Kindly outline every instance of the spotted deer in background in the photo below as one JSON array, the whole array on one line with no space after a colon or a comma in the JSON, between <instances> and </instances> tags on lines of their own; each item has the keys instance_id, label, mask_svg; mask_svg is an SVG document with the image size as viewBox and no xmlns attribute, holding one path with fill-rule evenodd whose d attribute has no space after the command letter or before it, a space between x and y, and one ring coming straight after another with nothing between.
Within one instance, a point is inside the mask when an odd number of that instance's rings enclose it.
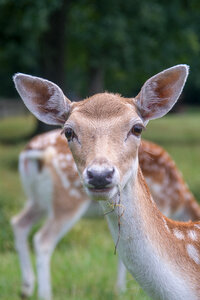
<instances>
[{"instance_id":1,"label":"spotted deer in background","mask_svg":"<svg viewBox=\"0 0 200 300\"><path fill-rule=\"evenodd\" d=\"M179 65L162 72L149 79L144 85L136 98L124 98L118 95L106 93L98 94L79 103L71 103L63 94L59 87L44 79L23 74L16 74L14 79L17 90L28 108L41 120L49 124L58 124L64 126L64 132L75 161L83 185L91 200L99 200L105 213L112 208L111 212L106 215L110 230L123 263L147 293L155 299L199 299L200 291L199 285L200 277L200 222L195 222L184 223L170 220L158 210L143 177L138 161L138 155L142 129L147 125L148 121L165 115L178 99L188 74L188 67L184 65ZM26 157L29 150L25 151L23 163L24 173L34 169L38 174L38 184L43 179L43 188L39 190L37 200L30 201L25 211L13 220L17 247L23 240L25 246L26 235L32 224L25 230L23 226L29 218L34 221L39 218L39 198L47 199L47 193L53 205L41 200L41 215L46 209L49 214L48 221L35 237L39 282L43 282L39 288L39 296L45 299L50 299L50 291L48 283L50 278L49 267L50 256L57 242L73 225L87 209L90 202L86 196L77 190L79 183L76 176L72 175L72 187L70 187L67 160L71 160L68 150L63 151L63 138L58 136L52 146L50 140L44 156L43 150L29 146L35 157L32 161ZM185 201L193 205L186 205L193 211L198 207L168 155L161 149L156 153L163 152L163 160L161 155L154 165L158 164L159 168L167 162L179 181L176 186L165 181L162 171L159 177L148 170L145 151L141 155L141 163L145 176L149 182L154 197L164 191L163 197L168 198L166 203L170 203L169 199L175 195L176 191L183 192L184 196L179 198L178 205L172 205L168 212L173 216L186 218L185 208L181 207ZM168 208L164 200L159 200L161 209ZM147 147L151 149L159 147L146 142ZM33 280L33 275L29 272L31 285ZM168 187L175 191L169 195ZM31 270L30 264L24 271ZM73 203L67 199L68 193ZM23 230L27 233L20 235ZM26 251L28 265L28 251Z\"/></svg>"}]
</instances>

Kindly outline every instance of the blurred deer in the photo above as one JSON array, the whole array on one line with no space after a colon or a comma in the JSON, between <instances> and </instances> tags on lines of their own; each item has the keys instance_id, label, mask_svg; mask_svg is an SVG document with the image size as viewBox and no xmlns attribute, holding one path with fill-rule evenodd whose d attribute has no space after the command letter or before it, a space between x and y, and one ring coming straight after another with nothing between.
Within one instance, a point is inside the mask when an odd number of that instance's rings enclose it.
<instances>
[{"instance_id":1,"label":"blurred deer","mask_svg":"<svg viewBox=\"0 0 200 300\"><path fill-rule=\"evenodd\" d=\"M134 99L125 99L118 95L105 93L96 95L79 103L71 103L56 85L46 80L23 74L17 74L14 79L18 91L28 108L41 120L47 123L64 125L64 132L75 160L82 183L91 200L99 200L105 212L112 235L124 264L130 272L153 299L199 299L200 243L200 223L181 223L166 218L156 207L143 178L138 161L138 151L142 170L149 183L151 191L161 210L177 219L199 218L199 208L192 195L189 191L174 163L163 149L148 142L143 142L140 148L140 137L142 130L150 119L161 117L169 111L176 101L184 85L188 71L186 65L179 65L164 71L149 79L144 85L139 95ZM86 211L90 204L90 200L80 189L80 185L71 155L63 138L55 132L35 138L27 147L20 157L20 168L25 189L29 197L29 201L24 211L12 221L14 229L17 248L19 252L22 270L23 282L23 292L31 295L33 288L33 276L27 246L27 235L32 225L46 213L48 216L47 222L34 238L36 252L39 288L39 297L46 299L51 298L49 263L51 254L60 238L65 234ZM111 213L106 212L112 207Z\"/></svg>"}]
</instances>

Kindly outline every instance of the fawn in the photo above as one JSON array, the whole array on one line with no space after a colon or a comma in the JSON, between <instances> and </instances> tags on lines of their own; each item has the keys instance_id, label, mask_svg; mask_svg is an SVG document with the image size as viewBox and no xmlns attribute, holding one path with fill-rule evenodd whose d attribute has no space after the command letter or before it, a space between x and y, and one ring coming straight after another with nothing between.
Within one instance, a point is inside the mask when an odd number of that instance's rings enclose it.
<instances>
[{"instance_id":1,"label":"fawn","mask_svg":"<svg viewBox=\"0 0 200 300\"><path fill-rule=\"evenodd\" d=\"M49 124L58 124L64 126L63 133L66 137L78 170L83 185L90 199L99 200L106 214L107 221L117 249L122 260L126 267L141 286L153 299L200 299L200 222L189 222L185 223L171 220L166 217L158 210L146 184L139 165L138 156L142 130L147 124L149 120L161 117L171 109L179 97L188 75L188 67L184 65L178 65L161 72L147 80L138 95L134 98L124 98L117 94L104 93L95 95L78 103L71 103L64 95L60 88L51 82L40 78L22 74L16 74L14 79L17 90L27 106L37 118ZM39 263L43 264L45 257L41 255ZM36 240L40 242L40 234ZM60 216L60 225L63 220ZM61 226L57 225L56 229Z\"/></svg>"}]
</instances>

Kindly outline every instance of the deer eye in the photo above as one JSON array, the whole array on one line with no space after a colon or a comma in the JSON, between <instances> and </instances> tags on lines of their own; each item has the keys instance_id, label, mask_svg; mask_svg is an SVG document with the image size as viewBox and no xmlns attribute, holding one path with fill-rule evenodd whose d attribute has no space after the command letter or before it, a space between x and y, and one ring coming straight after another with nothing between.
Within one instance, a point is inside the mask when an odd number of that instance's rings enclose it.
<instances>
[{"instance_id":1,"label":"deer eye","mask_svg":"<svg viewBox=\"0 0 200 300\"><path fill-rule=\"evenodd\" d=\"M144 127L140 124L136 124L132 127L131 132L131 133L138 137L140 136Z\"/></svg>"},{"instance_id":2,"label":"deer eye","mask_svg":"<svg viewBox=\"0 0 200 300\"><path fill-rule=\"evenodd\" d=\"M74 131L70 128L66 128L64 132L66 139L67 137L68 142L74 140L72 139L76 136L75 135Z\"/></svg>"}]
</instances>

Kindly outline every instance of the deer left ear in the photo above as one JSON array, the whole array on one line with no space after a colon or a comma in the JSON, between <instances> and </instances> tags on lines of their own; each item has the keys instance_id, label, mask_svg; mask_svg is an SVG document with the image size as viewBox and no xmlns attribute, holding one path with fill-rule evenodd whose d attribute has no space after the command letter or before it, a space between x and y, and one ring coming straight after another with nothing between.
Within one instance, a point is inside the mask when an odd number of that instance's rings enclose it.
<instances>
[{"instance_id":1,"label":"deer left ear","mask_svg":"<svg viewBox=\"0 0 200 300\"><path fill-rule=\"evenodd\" d=\"M140 113L142 118L143 118L144 122L148 122L148 120L159 118L169 112L178 99L181 93L186 81L188 74L189 70L189 66L185 65L178 65L171 68L165 70L152 77L146 81L142 88L140 92L135 99L136 99L136 104Z\"/></svg>"},{"instance_id":2,"label":"deer left ear","mask_svg":"<svg viewBox=\"0 0 200 300\"><path fill-rule=\"evenodd\" d=\"M18 73L13 76L16 89L27 107L38 119L45 123L52 125L63 125L67 119L69 115L71 103L64 95L61 89L57 85L50 81L37 77L28 75L26 74Z\"/></svg>"}]
</instances>

